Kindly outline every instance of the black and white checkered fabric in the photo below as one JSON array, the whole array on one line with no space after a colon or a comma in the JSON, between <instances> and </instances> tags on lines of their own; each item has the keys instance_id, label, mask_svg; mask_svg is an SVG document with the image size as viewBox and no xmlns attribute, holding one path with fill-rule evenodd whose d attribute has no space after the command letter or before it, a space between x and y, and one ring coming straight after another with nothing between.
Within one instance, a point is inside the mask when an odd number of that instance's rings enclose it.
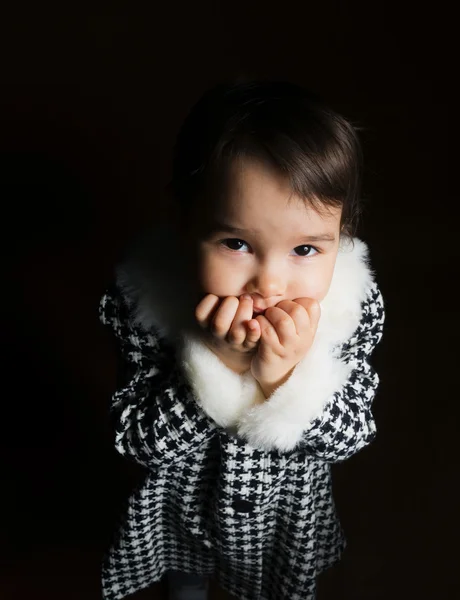
<instances>
[{"instance_id":1,"label":"black and white checkered fabric","mask_svg":"<svg viewBox=\"0 0 460 600\"><path fill-rule=\"evenodd\" d=\"M346 459L371 442L376 432L371 407L379 379L368 362L369 356L381 337L384 317L383 302L377 286L373 284L363 305L360 326L342 349L342 357L355 366L346 385L331 398L320 417L311 422L298 447L289 452L261 451L216 425L198 406L176 362L174 348L153 332L148 334L133 324L126 302L117 288L108 291L101 300L100 315L102 322L113 329L128 365L128 382L113 395L112 412L115 425L115 445L120 453L146 467L147 473L142 485L134 492L103 566L103 595L106 600L118 600L159 580L170 570L216 577L224 588L240 600L310 600L314 598L316 576L339 559L345 543L335 511L331 488L330 463Z\"/></svg>"}]
</instances>

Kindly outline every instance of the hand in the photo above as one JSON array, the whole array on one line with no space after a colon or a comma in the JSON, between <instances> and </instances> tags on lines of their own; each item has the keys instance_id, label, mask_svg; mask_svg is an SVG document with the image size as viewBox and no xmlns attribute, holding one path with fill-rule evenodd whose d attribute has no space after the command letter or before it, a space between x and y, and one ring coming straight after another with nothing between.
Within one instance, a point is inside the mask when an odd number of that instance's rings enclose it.
<instances>
[{"instance_id":1,"label":"hand","mask_svg":"<svg viewBox=\"0 0 460 600\"><path fill-rule=\"evenodd\" d=\"M267 309L264 315L260 315L255 319L260 323L261 337L257 352L251 363L251 371L254 377L259 383L267 399L274 390L287 380L295 367L307 353L313 344L321 312L319 302L308 298L299 298L295 300L284 300L274 307Z\"/></svg>"},{"instance_id":2,"label":"hand","mask_svg":"<svg viewBox=\"0 0 460 600\"><path fill-rule=\"evenodd\" d=\"M253 311L253 301L249 295L244 295L239 298L231 296L220 299L217 295L209 294L200 301L195 311L196 318L203 331L203 339L206 344L226 365L237 373L241 373L249 370L256 348L261 336L260 325L256 320L252 319Z\"/></svg>"}]
</instances>

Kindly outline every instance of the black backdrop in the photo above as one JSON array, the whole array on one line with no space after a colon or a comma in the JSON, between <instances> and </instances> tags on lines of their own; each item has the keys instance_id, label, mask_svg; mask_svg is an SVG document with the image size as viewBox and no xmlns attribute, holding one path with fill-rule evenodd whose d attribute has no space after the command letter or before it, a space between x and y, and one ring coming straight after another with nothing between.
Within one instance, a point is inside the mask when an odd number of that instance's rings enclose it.
<instances>
[{"instance_id":1,"label":"black backdrop","mask_svg":"<svg viewBox=\"0 0 460 600\"><path fill-rule=\"evenodd\" d=\"M449 185L449 140L454 119L448 105L455 60L449 50L449 23L453 18L439 2L423 10L417 3L323 2L217 2L144 4L95 1L91 3L19 4L2 11L0 102L0 191L3 258L1 430L0 596L3 600L37 598L98 598L98 563L123 497L139 474L114 455L107 415L108 398L116 383L113 348L97 320L97 302L111 276L112 266L139 227L157 215L163 186L168 182L172 144L182 118L201 92L215 81L239 75L289 79L311 87L362 128L366 161L365 194L368 201L360 234L371 246L373 261L387 305L386 335L373 360L383 380L374 406L380 436L372 446L334 470L338 508L349 539L349 549L340 568L330 571L322 596L358 600L458 598L458 531L455 526L458 503L455 494L458 390L454 385L458 334L457 283L459 255L456 208Z\"/></svg>"}]
</instances>

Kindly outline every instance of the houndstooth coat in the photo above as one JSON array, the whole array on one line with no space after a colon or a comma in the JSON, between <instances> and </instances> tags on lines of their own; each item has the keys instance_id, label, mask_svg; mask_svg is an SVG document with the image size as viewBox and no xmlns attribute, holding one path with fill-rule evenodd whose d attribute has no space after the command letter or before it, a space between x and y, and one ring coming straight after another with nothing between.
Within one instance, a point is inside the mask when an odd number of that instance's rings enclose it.
<instances>
[{"instance_id":1,"label":"houndstooth coat","mask_svg":"<svg viewBox=\"0 0 460 600\"><path fill-rule=\"evenodd\" d=\"M376 434L371 409L379 378L368 362L372 351L381 338L384 316L382 299L367 263L367 247L359 240L340 249L330 289L321 306L322 312L314 344L288 380L266 401L251 374L238 375L228 369L200 340L192 326L187 325L180 260L158 264L163 242L159 234L147 250L145 246L118 270L116 285L101 298L100 319L114 331L127 365L128 379L114 394L111 407L115 425L115 449L146 468L145 480L128 500L128 508L105 559L102 573L103 595L106 600L118 600L161 579L169 569L215 577L226 590L241 600L309 600L315 597L316 576L340 558L345 542L335 511L331 488L330 464L348 458L370 443Z\"/></svg>"}]
</instances>

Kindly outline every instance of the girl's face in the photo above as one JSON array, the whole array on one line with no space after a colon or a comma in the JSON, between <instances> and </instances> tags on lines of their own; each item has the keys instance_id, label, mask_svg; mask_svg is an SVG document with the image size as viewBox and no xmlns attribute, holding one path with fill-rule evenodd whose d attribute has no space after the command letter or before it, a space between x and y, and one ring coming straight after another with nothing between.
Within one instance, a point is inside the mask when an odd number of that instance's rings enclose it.
<instances>
[{"instance_id":1,"label":"girl's face","mask_svg":"<svg viewBox=\"0 0 460 600\"><path fill-rule=\"evenodd\" d=\"M255 314L284 300L305 297L321 301L327 294L331 281L338 250L341 224L341 209L332 208L320 214L310 207L306 206L303 200L293 195L286 181L260 162L246 160L245 164L235 164L230 171L225 192L222 197L198 203L193 223L188 223L187 244L193 244L196 250L195 274L201 294L214 294L221 298L228 296L240 296L246 292L253 297Z\"/></svg>"}]
</instances>

